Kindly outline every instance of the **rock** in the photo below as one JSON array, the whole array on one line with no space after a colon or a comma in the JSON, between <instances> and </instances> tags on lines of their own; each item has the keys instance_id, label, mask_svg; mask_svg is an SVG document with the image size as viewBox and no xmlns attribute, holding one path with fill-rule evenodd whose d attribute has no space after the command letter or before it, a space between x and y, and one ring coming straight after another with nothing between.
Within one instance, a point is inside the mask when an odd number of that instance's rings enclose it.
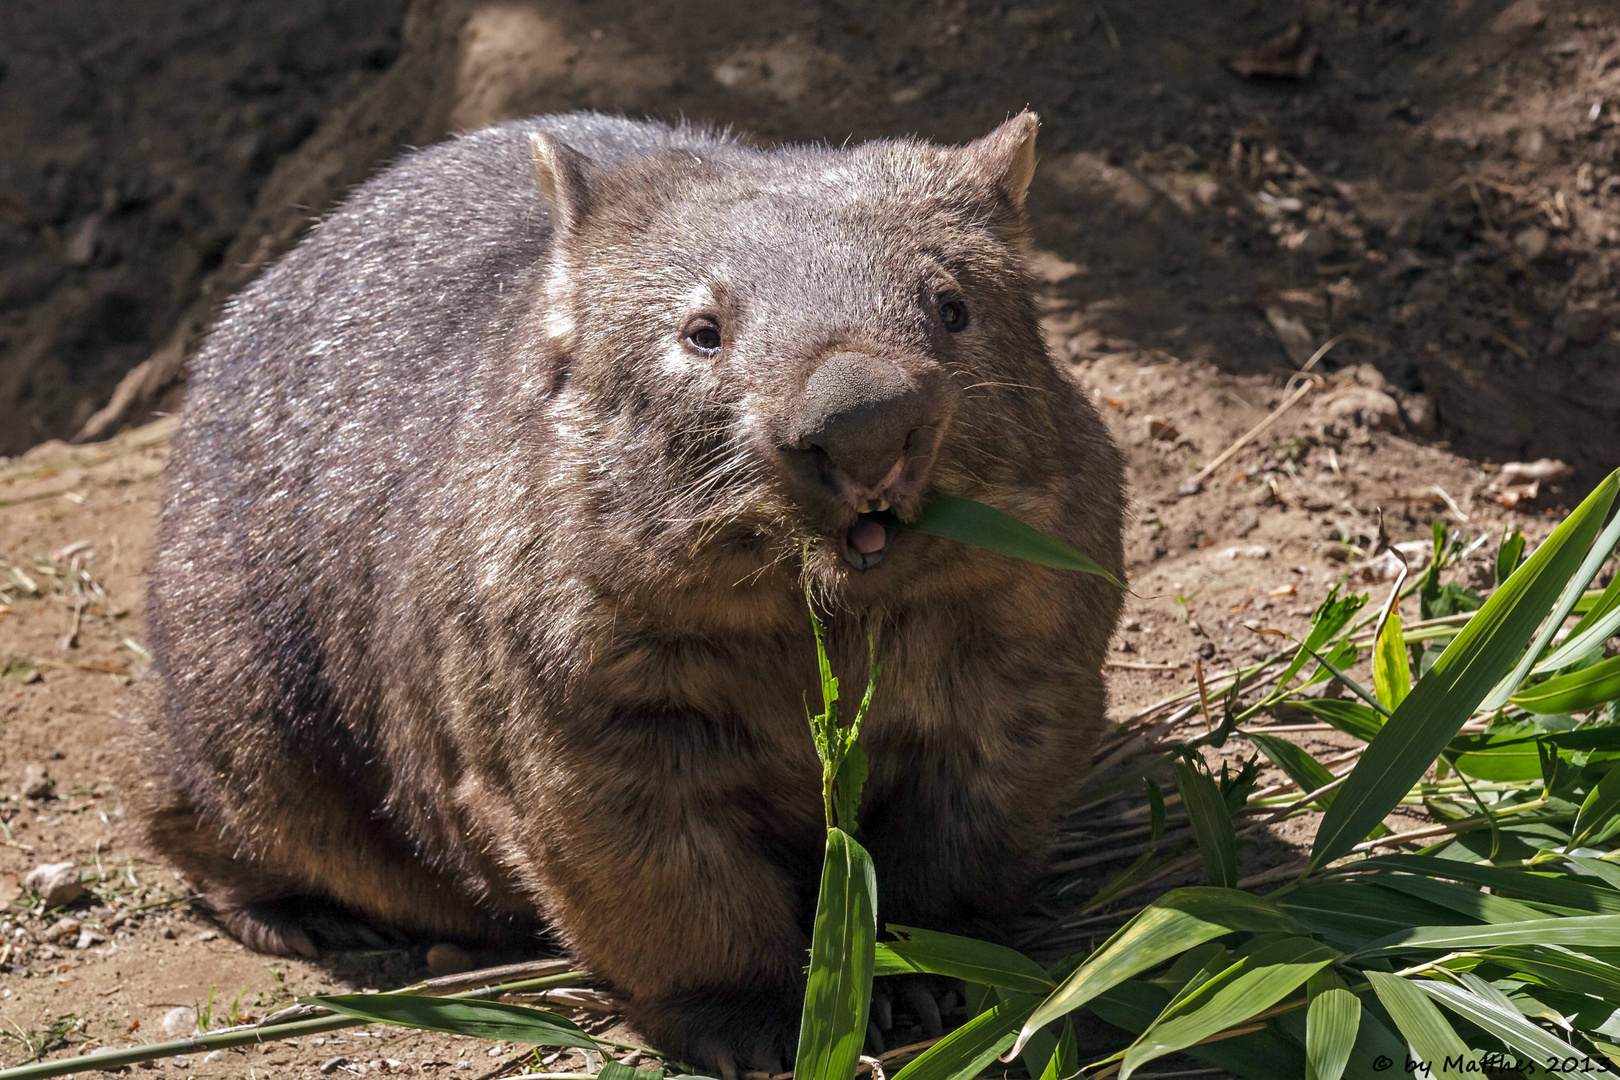
<instances>
[{"instance_id":1,"label":"rock","mask_svg":"<svg viewBox=\"0 0 1620 1080\"><path fill-rule=\"evenodd\" d=\"M1494 18L1490 24L1490 29L1497 34L1512 34L1539 28L1546 22L1547 16L1542 4L1542 0L1516 0Z\"/></svg>"},{"instance_id":2,"label":"rock","mask_svg":"<svg viewBox=\"0 0 1620 1080\"><path fill-rule=\"evenodd\" d=\"M1085 150L1053 161L1047 173L1048 178L1072 194L1110 198L1116 205L1116 209L1129 218L1142 218L1159 209L1161 199L1153 188L1129 170L1111 164L1100 155Z\"/></svg>"},{"instance_id":3,"label":"rock","mask_svg":"<svg viewBox=\"0 0 1620 1080\"><path fill-rule=\"evenodd\" d=\"M191 1060L187 1057L182 1055L170 1059L173 1066L178 1069L189 1069L191 1065Z\"/></svg>"},{"instance_id":4,"label":"rock","mask_svg":"<svg viewBox=\"0 0 1620 1080\"><path fill-rule=\"evenodd\" d=\"M1325 403L1326 427L1333 429L1347 425L1364 427L1376 430L1399 431L1402 425L1401 407L1389 393L1364 386L1350 386Z\"/></svg>"},{"instance_id":5,"label":"rock","mask_svg":"<svg viewBox=\"0 0 1620 1080\"><path fill-rule=\"evenodd\" d=\"M38 895L47 908L59 907L75 902L86 895L87 891L80 881L79 868L72 862L40 864L26 876L25 886L31 891Z\"/></svg>"},{"instance_id":6,"label":"rock","mask_svg":"<svg viewBox=\"0 0 1620 1080\"><path fill-rule=\"evenodd\" d=\"M341 1056L334 1056L321 1063L319 1067L319 1072L324 1075L329 1075L333 1073L348 1062L348 1058Z\"/></svg>"},{"instance_id":7,"label":"rock","mask_svg":"<svg viewBox=\"0 0 1620 1080\"><path fill-rule=\"evenodd\" d=\"M105 942L105 937L88 927L80 927L73 948L83 950Z\"/></svg>"},{"instance_id":8,"label":"rock","mask_svg":"<svg viewBox=\"0 0 1620 1080\"><path fill-rule=\"evenodd\" d=\"M1520 231L1514 238L1513 244L1527 260L1534 261L1546 254L1550 244L1550 238L1546 230L1535 226Z\"/></svg>"},{"instance_id":9,"label":"rock","mask_svg":"<svg viewBox=\"0 0 1620 1080\"><path fill-rule=\"evenodd\" d=\"M457 974L474 969L475 960L467 951L456 945L448 943L439 943L429 948L426 955L426 962L431 974L435 976L443 976Z\"/></svg>"},{"instance_id":10,"label":"rock","mask_svg":"<svg viewBox=\"0 0 1620 1080\"><path fill-rule=\"evenodd\" d=\"M159 1023L161 1030L171 1038L177 1038L192 1034L197 1031L198 1014L194 1008L186 1006L176 1006L164 1014Z\"/></svg>"},{"instance_id":11,"label":"rock","mask_svg":"<svg viewBox=\"0 0 1620 1080\"><path fill-rule=\"evenodd\" d=\"M1232 561L1239 558L1266 559L1271 555L1269 549L1261 545L1242 545L1229 548L1221 552L1222 557Z\"/></svg>"},{"instance_id":12,"label":"rock","mask_svg":"<svg viewBox=\"0 0 1620 1080\"><path fill-rule=\"evenodd\" d=\"M1555 319L1553 331L1555 336L1561 336L1574 345L1589 345L1595 343L1602 335L1607 327L1607 314L1599 307L1588 305L1565 310Z\"/></svg>"},{"instance_id":13,"label":"rock","mask_svg":"<svg viewBox=\"0 0 1620 1080\"><path fill-rule=\"evenodd\" d=\"M62 917L38 935L38 940L45 942L55 942L70 935L77 934L82 926L78 919L70 917Z\"/></svg>"},{"instance_id":14,"label":"rock","mask_svg":"<svg viewBox=\"0 0 1620 1080\"><path fill-rule=\"evenodd\" d=\"M1150 414L1145 417L1146 425L1151 438L1156 440L1173 441L1179 437L1180 433L1174 422L1166 418Z\"/></svg>"},{"instance_id":15,"label":"rock","mask_svg":"<svg viewBox=\"0 0 1620 1080\"><path fill-rule=\"evenodd\" d=\"M1265 317L1281 343L1290 360L1297 366L1301 367L1310 360L1317 347L1314 337L1303 321L1290 315L1281 307L1273 306L1265 309Z\"/></svg>"},{"instance_id":16,"label":"rock","mask_svg":"<svg viewBox=\"0 0 1620 1080\"><path fill-rule=\"evenodd\" d=\"M1424 436L1432 436L1437 429L1437 417L1436 408L1433 398L1424 393L1411 393L1402 396L1400 400L1401 413L1408 429L1414 433Z\"/></svg>"},{"instance_id":17,"label":"rock","mask_svg":"<svg viewBox=\"0 0 1620 1080\"><path fill-rule=\"evenodd\" d=\"M67 231L63 248L63 258L71 266L79 268L90 266L95 260L102 247L101 232L102 220L99 214L93 214L76 223Z\"/></svg>"},{"instance_id":18,"label":"rock","mask_svg":"<svg viewBox=\"0 0 1620 1080\"><path fill-rule=\"evenodd\" d=\"M1525 162L1538 163L1546 162L1556 157L1557 149L1545 130L1538 125L1530 125L1521 130L1515 139L1513 150L1516 157Z\"/></svg>"},{"instance_id":19,"label":"rock","mask_svg":"<svg viewBox=\"0 0 1620 1080\"><path fill-rule=\"evenodd\" d=\"M1204 660L1212 660L1216 654L1216 646L1211 642L1206 641L1197 649L1197 655Z\"/></svg>"},{"instance_id":20,"label":"rock","mask_svg":"<svg viewBox=\"0 0 1620 1080\"><path fill-rule=\"evenodd\" d=\"M224 1058L224 1050L213 1050L204 1055L202 1060L204 1064L211 1064L219 1061Z\"/></svg>"},{"instance_id":21,"label":"rock","mask_svg":"<svg viewBox=\"0 0 1620 1080\"><path fill-rule=\"evenodd\" d=\"M1232 528L1235 534L1240 537L1246 536L1260 525L1259 516L1255 509L1248 507L1242 507L1234 515Z\"/></svg>"},{"instance_id":22,"label":"rock","mask_svg":"<svg viewBox=\"0 0 1620 1080\"><path fill-rule=\"evenodd\" d=\"M39 764L30 764L25 767L21 792L25 798L40 800L51 797L54 791L55 783L44 766Z\"/></svg>"}]
</instances>

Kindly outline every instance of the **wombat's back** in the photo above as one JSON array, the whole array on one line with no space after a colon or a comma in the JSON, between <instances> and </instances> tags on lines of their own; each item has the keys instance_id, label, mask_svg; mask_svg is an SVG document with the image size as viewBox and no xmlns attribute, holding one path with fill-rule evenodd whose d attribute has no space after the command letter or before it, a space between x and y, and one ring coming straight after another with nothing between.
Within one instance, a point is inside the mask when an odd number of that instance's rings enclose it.
<instances>
[{"instance_id":1,"label":"wombat's back","mask_svg":"<svg viewBox=\"0 0 1620 1080\"><path fill-rule=\"evenodd\" d=\"M409 756L379 754L378 705L392 696L423 696L437 658L434 615L455 602L458 578L476 568L424 562L442 520L453 450L466 425L480 424L473 385L485 353L505 354L527 309L551 233L549 214L536 192L529 135L546 130L606 163L681 146L713 154L727 146L701 132L584 113L513 122L410 154L368 184L233 301L191 365L182 429L174 443L149 590L148 621L154 652L152 838L198 878L221 884L214 897L228 926L258 948L313 950L300 932L237 917L258 897L298 893L309 880L346 882L337 901L410 927L484 937L489 911L469 912L468 898L527 927L534 908L505 894L506 875L460 839L452 792L462 769L429 725L387 735L413 745ZM220 856L217 833L256 838L251 864ZM395 701L395 717L425 716L443 703ZM400 610L426 591L431 614L412 623ZM348 853L341 869L309 865L335 847ZM418 857L440 873L428 883L409 864ZM403 620L416 633L388 635Z\"/></svg>"}]
</instances>

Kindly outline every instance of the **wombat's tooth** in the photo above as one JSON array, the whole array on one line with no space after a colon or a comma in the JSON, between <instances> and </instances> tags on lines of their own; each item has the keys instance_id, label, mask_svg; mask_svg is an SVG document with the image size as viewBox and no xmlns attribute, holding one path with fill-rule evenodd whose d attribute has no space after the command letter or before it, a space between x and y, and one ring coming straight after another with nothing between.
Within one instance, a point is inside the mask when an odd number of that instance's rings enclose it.
<instances>
[{"instance_id":1,"label":"wombat's tooth","mask_svg":"<svg viewBox=\"0 0 1620 1080\"><path fill-rule=\"evenodd\" d=\"M879 498L876 502L874 508L876 512L881 512L888 511L891 506L890 502L885 498Z\"/></svg>"}]
</instances>

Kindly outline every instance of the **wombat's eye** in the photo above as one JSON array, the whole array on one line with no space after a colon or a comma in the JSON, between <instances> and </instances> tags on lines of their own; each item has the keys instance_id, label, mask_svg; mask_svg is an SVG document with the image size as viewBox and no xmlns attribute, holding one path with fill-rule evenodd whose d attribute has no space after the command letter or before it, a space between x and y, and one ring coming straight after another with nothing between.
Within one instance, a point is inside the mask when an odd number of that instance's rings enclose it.
<instances>
[{"instance_id":1,"label":"wombat's eye","mask_svg":"<svg viewBox=\"0 0 1620 1080\"><path fill-rule=\"evenodd\" d=\"M940 302L938 309L939 316L947 331L954 333L965 329L969 323L969 314L966 306L962 301L955 299L949 299Z\"/></svg>"},{"instance_id":2,"label":"wombat's eye","mask_svg":"<svg viewBox=\"0 0 1620 1080\"><path fill-rule=\"evenodd\" d=\"M683 332L683 338L688 346L698 352L708 355L717 352L722 344L722 338L718 324L712 318L700 317L689 321Z\"/></svg>"}]
</instances>

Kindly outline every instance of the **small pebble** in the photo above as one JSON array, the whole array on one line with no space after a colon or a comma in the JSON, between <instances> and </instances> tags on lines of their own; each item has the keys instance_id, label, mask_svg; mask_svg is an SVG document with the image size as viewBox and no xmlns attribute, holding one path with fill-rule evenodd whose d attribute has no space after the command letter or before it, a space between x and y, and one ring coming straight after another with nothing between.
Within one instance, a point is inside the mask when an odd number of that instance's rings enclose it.
<instances>
[{"instance_id":1,"label":"small pebble","mask_svg":"<svg viewBox=\"0 0 1620 1080\"><path fill-rule=\"evenodd\" d=\"M348 1059L343 1056L334 1056L321 1063L319 1067L319 1072L324 1075L329 1075L347 1063Z\"/></svg>"},{"instance_id":2,"label":"small pebble","mask_svg":"<svg viewBox=\"0 0 1620 1080\"><path fill-rule=\"evenodd\" d=\"M225 1051L221 1050L213 1050L204 1055L201 1061L205 1064L213 1063L223 1059Z\"/></svg>"},{"instance_id":3,"label":"small pebble","mask_svg":"<svg viewBox=\"0 0 1620 1080\"><path fill-rule=\"evenodd\" d=\"M180 1069L187 1069L191 1067L191 1062L189 1058L184 1056L178 1056L171 1059L171 1062L174 1067Z\"/></svg>"},{"instance_id":4,"label":"small pebble","mask_svg":"<svg viewBox=\"0 0 1620 1080\"><path fill-rule=\"evenodd\" d=\"M25 886L31 891L38 895L47 908L64 906L82 898L88 892L81 883L79 869L73 862L40 864L26 876Z\"/></svg>"},{"instance_id":5,"label":"small pebble","mask_svg":"<svg viewBox=\"0 0 1620 1080\"><path fill-rule=\"evenodd\" d=\"M25 767L22 789L22 793L25 798L39 800L51 797L54 791L55 783L44 766L39 764L30 764Z\"/></svg>"},{"instance_id":6,"label":"small pebble","mask_svg":"<svg viewBox=\"0 0 1620 1080\"><path fill-rule=\"evenodd\" d=\"M194 1033L197 1029L197 1013L195 1009L187 1006L176 1006L165 1013L160 1022L160 1026L164 1033L171 1037L180 1037Z\"/></svg>"}]
</instances>

